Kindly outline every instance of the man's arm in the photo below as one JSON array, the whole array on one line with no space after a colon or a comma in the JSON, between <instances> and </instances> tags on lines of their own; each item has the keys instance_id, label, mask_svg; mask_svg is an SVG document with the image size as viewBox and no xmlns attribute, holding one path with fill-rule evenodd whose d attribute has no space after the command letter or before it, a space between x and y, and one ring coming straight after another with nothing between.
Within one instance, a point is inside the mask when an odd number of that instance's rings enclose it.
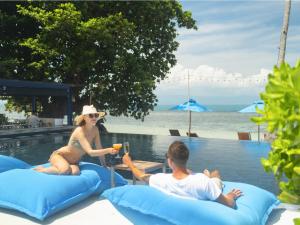
<instances>
[{"instance_id":1,"label":"man's arm","mask_svg":"<svg viewBox=\"0 0 300 225\"><path fill-rule=\"evenodd\" d=\"M149 179L151 175L152 174L146 174L137 168L133 163L128 153L125 153L125 154L122 159L123 163L127 165L130 169L135 177L140 180L145 182L149 183Z\"/></svg>"},{"instance_id":2,"label":"man's arm","mask_svg":"<svg viewBox=\"0 0 300 225\"><path fill-rule=\"evenodd\" d=\"M242 192L241 191L237 189L233 189L232 191L225 195L221 194L220 195L216 200L218 202L225 205L230 207L233 208L235 207L235 200L241 196L242 194Z\"/></svg>"}]
</instances>

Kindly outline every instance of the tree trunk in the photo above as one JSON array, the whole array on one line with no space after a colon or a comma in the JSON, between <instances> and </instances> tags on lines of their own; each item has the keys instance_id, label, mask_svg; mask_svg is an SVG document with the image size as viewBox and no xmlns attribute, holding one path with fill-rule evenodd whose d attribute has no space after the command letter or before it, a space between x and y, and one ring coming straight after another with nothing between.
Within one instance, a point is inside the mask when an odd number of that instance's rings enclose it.
<instances>
[{"instance_id":1,"label":"tree trunk","mask_svg":"<svg viewBox=\"0 0 300 225\"><path fill-rule=\"evenodd\" d=\"M280 40L279 52L277 66L280 67L280 65L284 62L285 58L286 44L287 35L288 31L289 20L291 4L291 0L286 0L285 3L285 9L284 13L283 26L281 35Z\"/></svg>"}]
</instances>

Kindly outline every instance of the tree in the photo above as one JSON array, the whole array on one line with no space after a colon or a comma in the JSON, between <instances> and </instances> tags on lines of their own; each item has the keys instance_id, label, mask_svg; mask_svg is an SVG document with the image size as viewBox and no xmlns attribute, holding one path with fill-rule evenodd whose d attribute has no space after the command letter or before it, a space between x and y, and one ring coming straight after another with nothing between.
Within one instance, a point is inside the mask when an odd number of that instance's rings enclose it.
<instances>
[{"instance_id":1,"label":"tree","mask_svg":"<svg viewBox=\"0 0 300 225\"><path fill-rule=\"evenodd\" d=\"M20 45L20 41L31 36L36 34L37 30L37 25L33 19L29 17L22 17L18 15L16 7L16 3L8 2L1 2L0 5L0 72L1 78L14 79L31 79L26 75L31 73L26 65L30 62L31 58L31 51L27 48ZM24 6L29 4L24 2L19 2Z\"/></svg>"},{"instance_id":2,"label":"tree","mask_svg":"<svg viewBox=\"0 0 300 225\"><path fill-rule=\"evenodd\" d=\"M289 22L290 11L291 5L291 0L286 0L285 3L284 17L283 22L283 27L280 39L280 43L278 59L277 66L280 67L280 65L284 62L285 58L286 43L288 30Z\"/></svg>"},{"instance_id":3,"label":"tree","mask_svg":"<svg viewBox=\"0 0 300 225\"><path fill-rule=\"evenodd\" d=\"M191 17L191 13L183 11L181 6L177 1L129 2L83 2L61 3L33 2L28 5L18 5L19 17L32 18L38 28L36 34L23 39L20 43L21 47L29 49L31 53L30 62L26 64L28 72L24 77L32 76L32 80L50 81L74 84L73 93L75 100L75 111L80 112L82 104L87 104L91 95L92 103L102 110L109 110L110 114L130 116L143 119L156 104L157 100L153 92L160 81L165 79L171 67L175 65L176 61L174 53L179 45L176 41L176 26L196 29L195 22ZM48 111L49 104L44 103L42 108ZM55 105L56 99L52 98L52 105Z\"/></svg>"}]
</instances>

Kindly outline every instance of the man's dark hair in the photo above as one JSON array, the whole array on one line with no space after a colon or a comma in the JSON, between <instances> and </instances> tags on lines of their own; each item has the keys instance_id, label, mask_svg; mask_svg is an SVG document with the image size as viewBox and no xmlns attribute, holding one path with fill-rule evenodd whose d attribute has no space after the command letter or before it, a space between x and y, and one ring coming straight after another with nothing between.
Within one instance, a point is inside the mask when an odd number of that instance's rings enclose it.
<instances>
[{"instance_id":1,"label":"man's dark hair","mask_svg":"<svg viewBox=\"0 0 300 225\"><path fill-rule=\"evenodd\" d=\"M179 167L185 167L189 157L189 151L185 144L183 142L179 141L174 141L169 147L167 155L174 163L176 165Z\"/></svg>"}]
</instances>

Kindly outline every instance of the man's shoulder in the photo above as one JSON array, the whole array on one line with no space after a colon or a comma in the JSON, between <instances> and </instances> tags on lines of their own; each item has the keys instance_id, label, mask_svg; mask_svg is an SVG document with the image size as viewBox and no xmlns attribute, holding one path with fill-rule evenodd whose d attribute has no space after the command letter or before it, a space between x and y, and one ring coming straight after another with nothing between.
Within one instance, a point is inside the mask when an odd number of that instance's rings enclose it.
<instances>
[{"instance_id":1,"label":"man's shoulder","mask_svg":"<svg viewBox=\"0 0 300 225\"><path fill-rule=\"evenodd\" d=\"M163 173L157 173L152 175L151 175L149 179L149 183L159 181L165 181L166 179L166 178L170 177L171 174Z\"/></svg>"},{"instance_id":2,"label":"man's shoulder","mask_svg":"<svg viewBox=\"0 0 300 225\"><path fill-rule=\"evenodd\" d=\"M150 176L156 178L165 177L163 178L168 177L172 174L166 173L157 173Z\"/></svg>"}]
</instances>

